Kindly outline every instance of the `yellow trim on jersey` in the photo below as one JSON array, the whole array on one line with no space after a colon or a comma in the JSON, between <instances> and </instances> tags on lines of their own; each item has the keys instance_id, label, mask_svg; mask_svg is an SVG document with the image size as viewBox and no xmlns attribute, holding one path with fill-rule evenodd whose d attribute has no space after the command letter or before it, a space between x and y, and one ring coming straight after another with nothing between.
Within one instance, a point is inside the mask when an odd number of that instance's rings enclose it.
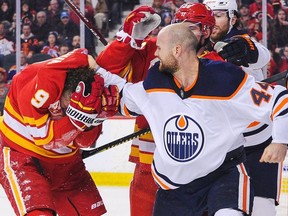
<instances>
[{"instance_id":1,"label":"yellow trim on jersey","mask_svg":"<svg viewBox=\"0 0 288 216\"><path fill-rule=\"evenodd\" d=\"M139 146L136 146L132 144L131 147L131 149L130 156L135 157L139 157Z\"/></svg>"},{"instance_id":2,"label":"yellow trim on jersey","mask_svg":"<svg viewBox=\"0 0 288 216\"><path fill-rule=\"evenodd\" d=\"M36 130L35 131L40 129L41 131L41 126L44 127L43 130L47 130L47 134L45 134L45 137L33 137L34 139L34 144L37 145L43 145L47 144L51 141L54 136L53 127L54 123L52 120L47 128L46 127L45 123L46 124L48 117L49 119L49 114L47 114L40 118L41 119L36 120L30 117L24 117L26 116L21 117L14 109L10 102L9 98L7 96L7 101L5 105L6 110L8 111L7 115L8 115L13 119L15 120L16 124L21 124L27 127L27 123L31 128L32 129ZM6 127L4 130L8 133L10 133L15 134L12 129ZM14 141L14 136L13 139L9 138L10 139ZM18 134L16 130L15 132Z\"/></svg>"},{"instance_id":3,"label":"yellow trim on jersey","mask_svg":"<svg viewBox=\"0 0 288 216\"><path fill-rule=\"evenodd\" d=\"M133 173L128 173L104 172L90 172L90 174L92 177L92 178L97 185L98 186L129 186L131 181L133 177Z\"/></svg>"},{"instance_id":4,"label":"yellow trim on jersey","mask_svg":"<svg viewBox=\"0 0 288 216\"><path fill-rule=\"evenodd\" d=\"M132 82L133 81L132 77L133 71L133 69L131 61L127 64L127 65L118 75L123 78L125 78L128 82Z\"/></svg>"},{"instance_id":5,"label":"yellow trim on jersey","mask_svg":"<svg viewBox=\"0 0 288 216\"><path fill-rule=\"evenodd\" d=\"M88 111L95 110L91 107L87 107L85 106L79 101L73 100L71 97L71 101L76 104L82 109L86 111Z\"/></svg>"},{"instance_id":6,"label":"yellow trim on jersey","mask_svg":"<svg viewBox=\"0 0 288 216\"><path fill-rule=\"evenodd\" d=\"M143 152L140 151L139 154L139 158L141 163L151 165L153 161L153 153Z\"/></svg>"},{"instance_id":7,"label":"yellow trim on jersey","mask_svg":"<svg viewBox=\"0 0 288 216\"><path fill-rule=\"evenodd\" d=\"M8 96L5 102L5 107L9 113L11 113L15 119L16 118L19 122L22 122L24 124L28 124L32 126L40 126L46 123L48 118L49 118L49 114L47 114L43 116L39 119L36 120L36 119L30 117L18 115L20 114L16 112L10 102L10 100Z\"/></svg>"},{"instance_id":8,"label":"yellow trim on jersey","mask_svg":"<svg viewBox=\"0 0 288 216\"><path fill-rule=\"evenodd\" d=\"M7 176L13 195L15 199L16 204L20 214L23 215L24 215L28 212L26 212L24 202L20 194L22 193L20 192L18 182L15 175L14 176L14 171L11 167L9 159L10 157L10 149L6 147L3 148L4 166L4 170Z\"/></svg>"},{"instance_id":9,"label":"yellow trim on jersey","mask_svg":"<svg viewBox=\"0 0 288 216\"><path fill-rule=\"evenodd\" d=\"M15 119L16 119L20 122L24 121L23 120L22 116L21 116L15 111L10 102L10 98L8 97L7 98L6 96L5 107L7 110L7 111L11 113Z\"/></svg>"},{"instance_id":10,"label":"yellow trim on jersey","mask_svg":"<svg viewBox=\"0 0 288 216\"><path fill-rule=\"evenodd\" d=\"M1 124L1 129L5 135L9 140L13 140L13 143L22 147L30 151L45 157L52 158L63 158L63 155L62 155L58 153L53 153L52 151L46 150L43 148L39 147L34 143L30 141L24 137L18 134L12 130L4 124ZM76 151L73 151L70 153L65 154L65 157L67 157L75 154Z\"/></svg>"},{"instance_id":11,"label":"yellow trim on jersey","mask_svg":"<svg viewBox=\"0 0 288 216\"><path fill-rule=\"evenodd\" d=\"M148 141L152 142L151 141L153 142L154 140L153 136L151 132L149 132L139 137L140 140Z\"/></svg>"}]
</instances>

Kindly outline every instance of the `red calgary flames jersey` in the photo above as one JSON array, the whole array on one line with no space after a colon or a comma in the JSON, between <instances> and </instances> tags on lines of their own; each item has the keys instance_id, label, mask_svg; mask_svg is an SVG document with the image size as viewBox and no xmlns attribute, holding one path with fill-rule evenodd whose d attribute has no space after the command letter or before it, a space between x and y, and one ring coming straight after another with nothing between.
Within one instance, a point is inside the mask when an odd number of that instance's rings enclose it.
<instances>
[{"instance_id":1,"label":"red calgary flames jersey","mask_svg":"<svg viewBox=\"0 0 288 216\"><path fill-rule=\"evenodd\" d=\"M45 159L60 159L67 158L75 153L79 149L71 142L61 146L65 141L70 140L72 135L77 136L79 132L75 132L76 128L72 124L67 116L62 117L62 110L60 106L60 101L68 69L88 65L88 53L86 49L77 49L60 57L37 63L28 66L13 78L11 88L9 92L5 103L3 121L0 125L1 134L3 138L4 145L38 158ZM49 148L53 142L53 147L59 144L59 148Z\"/></svg>"}]
</instances>

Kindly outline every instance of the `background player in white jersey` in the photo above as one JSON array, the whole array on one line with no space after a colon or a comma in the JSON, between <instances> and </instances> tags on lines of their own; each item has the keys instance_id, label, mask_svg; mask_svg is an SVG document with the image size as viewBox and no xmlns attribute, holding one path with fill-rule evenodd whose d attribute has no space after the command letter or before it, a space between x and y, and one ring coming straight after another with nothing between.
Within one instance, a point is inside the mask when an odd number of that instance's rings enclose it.
<instances>
[{"instance_id":1,"label":"background player in white jersey","mask_svg":"<svg viewBox=\"0 0 288 216\"><path fill-rule=\"evenodd\" d=\"M73 215L98 216L104 214L106 210L97 188L85 166L81 156L80 148L92 145L101 134L103 117L113 115L117 112L118 104L116 99L119 95L115 86L109 89L103 86L103 78L95 74L95 61L86 49L77 49L60 57L28 66L13 78L12 84L5 103L3 121L0 125L1 134L0 151L0 181L17 216L36 216ZM95 124L93 120L101 120Z\"/></svg>"},{"instance_id":2,"label":"background player in white jersey","mask_svg":"<svg viewBox=\"0 0 288 216\"><path fill-rule=\"evenodd\" d=\"M248 124L252 121L268 122L273 118L273 143L279 146L280 152L269 152L262 160L269 162L279 162L284 160L287 149L288 136L285 126L287 121L288 97L286 89L281 86L272 87L265 83L255 83L254 79L232 64L204 59L198 59L196 55L197 40L191 31L183 24L174 24L166 27L160 31L157 40L157 50L155 54L160 58L160 64L155 64L150 70L145 80L136 84L125 84L123 91L123 97L121 103L122 113L129 115L135 113L144 114L152 130L156 145L152 170L153 176L160 188L157 192L153 215L200 215L208 207L209 215L224 216L248 215L251 211L252 203L252 192L249 186L249 178L242 163L245 159L243 147L245 141L242 134ZM116 76L102 72L106 83L115 83ZM259 98L254 96L262 93L264 97ZM126 82L122 81L122 85Z\"/></svg>"},{"instance_id":3,"label":"background player in white jersey","mask_svg":"<svg viewBox=\"0 0 288 216\"><path fill-rule=\"evenodd\" d=\"M250 41L253 49L253 44L258 48L254 50L248 47L247 41L251 40L246 31L237 29L239 23L237 10L237 4L235 0L224 1L222 0L205 0L204 3L206 4L213 10L215 18L215 26L210 37L212 42L212 49L215 43L215 48L221 56L231 62L242 67L243 70L254 77L258 82L264 79L262 69L270 61L270 55L268 50L262 45L255 41ZM266 147L272 148L273 145L269 146L272 140L272 128L271 124L265 124L258 122L252 122L244 133L246 141L245 148L247 156L247 160L245 164L249 172L255 195L253 207L252 216L276 216L276 207L279 203L281 180L281 171L282 165L277 163L276 164L264 163L260 162L261 157L264 152ZM227 43L229 43L227 46L221 47ZM238 56L238 59L237 59L232 56ZM258 60L257 59L256 55L259 55Z\"/></svg>"}]
</instances>

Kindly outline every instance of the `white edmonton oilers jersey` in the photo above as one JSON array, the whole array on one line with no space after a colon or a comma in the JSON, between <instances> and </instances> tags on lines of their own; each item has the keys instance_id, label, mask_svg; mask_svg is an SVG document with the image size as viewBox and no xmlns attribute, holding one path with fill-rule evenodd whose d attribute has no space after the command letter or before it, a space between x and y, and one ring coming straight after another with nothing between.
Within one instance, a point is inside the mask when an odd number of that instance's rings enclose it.
<instances>
[{"instance_id":1,"label":"white edmonton oilers jersey","mask_svg":"<svg viewBox=\"0 0 288 216\"><path fill-rule=\"evenodd\" d=\"M244 144L243 132L249 123L256 121L267 123L273 118L273 138L275 143L288 143L287 123L288 119L288 94L285 88L281 86L274 87L264 83L256 83L253 77L249 76L239 68L229 63L201 59L197 80L188 89L182 89L173 76L158 71L159 64L155 64L150 70L145 80L136 84L128 83L124 85L121 81L112 81L111 75L104 77L106 84L118 83L121 90L123 85L121 104L121 112L126 115L143 114L148 121L156 144L152 169L152 173L155 180L163 189L174 189L182 185L204 176L217 169L224 161L226 154Z\"/></svg>"},{"instance_id":2,"label":"white edmonton oilers jersey","mask_svg":"<svg viewBox=\"0 0 288 216\"><path fill-rule=\"evenodd\" d=\"M266 124L255 121L250 124L243 134L245 138L246 141L244 145L246 147L254 146L256 145L263 144L267 145L271 142L272 126L272 122L269 123L271 124ZM260 81L264 79L262 68L269 63L270 59L270 53L268 49L264 46L258 42L253 40L254 43L258 50L259 55L258 60L257 62L253 64L249 64L249 67L245 67L243 66L241 67L243 71L254 77L256 81Z\"/></svg>"}]
</instances>

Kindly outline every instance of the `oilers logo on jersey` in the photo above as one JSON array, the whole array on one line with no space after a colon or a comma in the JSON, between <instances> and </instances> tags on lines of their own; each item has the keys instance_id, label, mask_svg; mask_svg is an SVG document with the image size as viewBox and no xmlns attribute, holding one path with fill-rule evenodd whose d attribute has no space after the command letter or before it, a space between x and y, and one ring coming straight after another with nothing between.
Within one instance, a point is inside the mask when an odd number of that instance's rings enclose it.
<instances>
[{"instance_id":1,"label":"oilers logo on jersey","mask_svg":"<svg viewBox=\"0 0 288 216\"><path fill-rule=\"evenodd\" d=\"M204 144L204 134L202 129L200 125L194 120L190 117L185 115L177 115L168 119L164 127L164 144L167 154L174 160L181 162L185 162L190 161L197 157L201 152L203 148Z\"/></svg>"}]
</instances>

